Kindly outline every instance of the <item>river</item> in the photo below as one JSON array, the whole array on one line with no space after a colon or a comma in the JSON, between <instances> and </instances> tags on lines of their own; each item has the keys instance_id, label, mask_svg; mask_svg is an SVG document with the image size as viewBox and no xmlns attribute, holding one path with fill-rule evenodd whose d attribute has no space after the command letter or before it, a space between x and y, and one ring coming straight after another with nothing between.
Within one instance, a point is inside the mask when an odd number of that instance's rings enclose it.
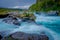
<instances>
[{"instance_id":1,"label":"river","mask_svg":"<svg viewBox=\"0 0 60 40\"><path fill-rule=\"evenodd\" d=\"M22 21L21 26L17 26L12 24L8 24L1 21L4 19L0 19L0 31L2 36L6 36L18 31L21 31L22 32L34 34L34 33L39 34L43 31L43 32L47 33L46 34L50 39L48 40L60 40L60 16L41 16L37 14L33 14L36 16L35 24L34 22L27 23L29 22L23 22Z\"/></svg>"}]
</instances>

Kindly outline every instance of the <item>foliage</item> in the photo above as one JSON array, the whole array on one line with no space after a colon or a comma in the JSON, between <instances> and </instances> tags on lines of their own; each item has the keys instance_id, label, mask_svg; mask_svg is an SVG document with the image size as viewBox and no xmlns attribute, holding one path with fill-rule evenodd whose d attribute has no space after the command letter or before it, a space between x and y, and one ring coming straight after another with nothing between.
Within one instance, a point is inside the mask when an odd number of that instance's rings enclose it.
<instances>
[{"instance_id":1,"label":"foliage","mask_svg":"<svg viewBox=\"0 0 60 40\"><path fill-rule=\"evenodd\" d=\"M36 4L33 4L29 9L32 11L45 11L56 10L60 11L60 0L37 0Z\"/></svg>"}]
</instances>

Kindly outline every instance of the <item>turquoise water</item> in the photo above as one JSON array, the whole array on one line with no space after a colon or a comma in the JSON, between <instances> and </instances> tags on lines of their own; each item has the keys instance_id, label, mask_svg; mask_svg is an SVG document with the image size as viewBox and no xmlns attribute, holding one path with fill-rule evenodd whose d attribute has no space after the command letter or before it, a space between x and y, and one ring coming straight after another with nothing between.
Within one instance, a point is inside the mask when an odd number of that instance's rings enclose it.
<instances>
[{"instance_id":1,"label":"turquoise water","mask_svg":"<svg viewBox=\"0 0 60 40\"><path fill-rule=\"evenodd\" d=\"M1 21L4 19L0 19L0 31L9 30L11 30L17 28L17 26L12 24L8 24Z\"/></svg>"},{"instance_id":2,"label":"turquoise water","mask_svg":"<svg viewBox=\"0 0 60 40\"><path fill-rule=\"evenodd\" d=\"M36 20L36 23L39 24L43 25L48 28L56 32L60 33L60 17L58 16L45 16L41 17L43 16L38 16Z\"/></svg>"},{"instance_id":3,"label":"turquoise water","mask_svg":"<svg viewBox=\"0 0 60 40\"><path fill-rule=\"evenodd\" d=\"M6 36L10 34L15 32L20 31L27 33L34 34L40 34L42 31L46 33L46 34L50 39L48 40L60 40L60 16L41 16L37 14L35 14L36 18L35 23L33 22L29 23L27 22L23 22L22 21L21 26L17 26L12 24L9 24L2 22L2 19L0 19L0 29L2 36Z\"/></svg>"}]
</instances>

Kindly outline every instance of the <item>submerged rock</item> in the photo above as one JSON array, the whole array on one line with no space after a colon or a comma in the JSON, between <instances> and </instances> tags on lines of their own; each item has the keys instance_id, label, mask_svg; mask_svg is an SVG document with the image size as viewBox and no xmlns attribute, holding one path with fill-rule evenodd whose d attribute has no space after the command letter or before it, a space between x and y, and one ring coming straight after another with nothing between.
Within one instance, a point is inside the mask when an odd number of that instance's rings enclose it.
<instances>
[{"instance_id":1,"label":"submerged rock","mask_svg":"<svg viewBox=\"0 0 60 40\"><path fill-rule=\"evenodd\" d=\"M3 22L10 24L19 25L20 25L20 23L16 17L12 16L9 16L5 18L4 17Z\"/></svg>"},{"instance_id":2,"label":"submerged rock","mask_svg":"<svg viewBox=\"0 0 60 40\"><path fill-rule=\"evenodd\" d=\"M25 22L26 21L32 20L30 21L35 21L36 18L34 14L32 13L33 14L26 13L22 13L24 14L21 14L20 13L19 18L23 19L21 20Z\"/></svg>"},{"instance_id":3,"label":"submerged rock","mask_svg":"<svg viewBox=\"0 0 60 40\"><path fill-rule=\"evenodd\" d=\"M58 12L56 11L49 11L47 15L48 16L58 16Z\"/></svg>"},{"instance_id":4,"label":"submerged rock","mask_svg":"<svg viewBox=\"0 0 60 40\"><path fill-rule=\"evenodd\" d=\"M17 25L21 26L20 25L19 21L16 21L16 19L13 23L13 24Z\"/></svg>"}]
</instances>

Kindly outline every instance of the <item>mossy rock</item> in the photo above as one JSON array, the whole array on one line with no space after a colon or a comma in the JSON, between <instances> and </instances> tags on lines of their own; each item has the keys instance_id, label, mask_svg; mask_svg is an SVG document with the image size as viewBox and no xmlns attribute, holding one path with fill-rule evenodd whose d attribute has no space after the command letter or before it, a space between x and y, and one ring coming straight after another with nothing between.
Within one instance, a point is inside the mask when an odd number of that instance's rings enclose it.
<instances>
[{"instance_id":1,"label":"mossy rock","mask_svg":"<svg viewBox=\"0 0 60 40\"><path fill-rule=\"evenodd\" d=\"M22 14L18 15L18 17L23 19L28 18L31 20L35 20L36 18L34 14L30 14L24 13L26 14Z\"/></svg>"}]
</instances>

